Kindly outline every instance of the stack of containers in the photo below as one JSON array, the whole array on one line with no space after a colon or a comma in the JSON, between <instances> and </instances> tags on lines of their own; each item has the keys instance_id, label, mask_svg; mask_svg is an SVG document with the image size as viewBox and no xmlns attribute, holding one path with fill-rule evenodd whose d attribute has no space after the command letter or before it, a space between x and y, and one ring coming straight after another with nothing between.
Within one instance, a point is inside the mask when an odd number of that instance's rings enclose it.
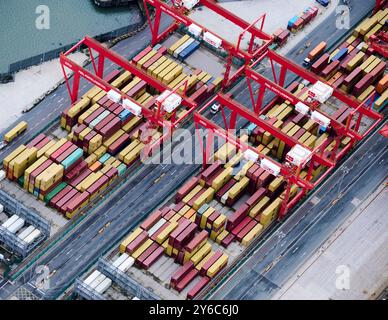
<instances>
[{"instance_id":1,"label":"stack of containers","mask_svg":"<svg viewBox=\"0 0 388 320\"><path fill-rule=\"evenodd\" d=\"M27 167L28 167L36 161L38 149L35 147L26 147L25 145L21 145L4 159L3 163L4 169L6 172L8 180L16 180L22 177Z\"/></svg>"}]
</instances>

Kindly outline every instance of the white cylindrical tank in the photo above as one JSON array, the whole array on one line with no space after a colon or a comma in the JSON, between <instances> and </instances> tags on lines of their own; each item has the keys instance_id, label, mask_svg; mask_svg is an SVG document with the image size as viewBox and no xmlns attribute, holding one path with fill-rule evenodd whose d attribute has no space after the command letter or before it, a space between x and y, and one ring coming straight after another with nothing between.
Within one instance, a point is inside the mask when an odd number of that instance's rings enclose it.
<instances>
[{"instance_id":1,"label":"white cylindrical tank","mask_svg":"<svg viewBox=\"0 0 388 320\"><path fill-rule=\"evenodd\" d=\"M0 170L0 181L4 180L6 176L6 174L4 170Z\"/></svg>"}]
</instances>

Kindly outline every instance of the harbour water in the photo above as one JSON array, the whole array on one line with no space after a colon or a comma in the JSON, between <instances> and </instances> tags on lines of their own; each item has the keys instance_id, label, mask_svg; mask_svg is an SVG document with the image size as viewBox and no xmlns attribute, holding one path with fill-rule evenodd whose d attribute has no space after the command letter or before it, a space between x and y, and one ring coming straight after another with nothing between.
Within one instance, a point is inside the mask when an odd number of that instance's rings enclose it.
<instances>
[{"instance_id":1,"label":"harbour water","mask_svg":"<svg viewBox=\"0 0 388 320\"><path fill-rule=\"evenodd\" d=\"M119 30L142 21L141 13L135 1L128 6L112 8L100 8L94 4L94 0L0 0L0 74L8 72L11 64L52 51L76 42L86 35L93 36L103 35L115 30ZM49 20L40 18L49 11ZM40 29L44 24L45 28L48 20L49 29ZM39 59L46 60L42 55ZM41 4L45 12L41 11Z\"/></svg>"}]
</instances>

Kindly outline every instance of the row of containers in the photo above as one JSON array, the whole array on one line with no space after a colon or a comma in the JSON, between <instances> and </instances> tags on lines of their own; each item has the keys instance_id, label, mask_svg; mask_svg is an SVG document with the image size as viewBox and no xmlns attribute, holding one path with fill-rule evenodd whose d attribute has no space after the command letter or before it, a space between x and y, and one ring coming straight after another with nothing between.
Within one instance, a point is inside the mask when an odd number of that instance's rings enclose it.
<instances>
[{"instance_id":1,"label":"row of containers","mask_svg":"<svg viewBox=\"0 0 388 320\"><path fill-rule=\"evenodd\" d=\"M122 106L108 99L106 92L94 87L83 95L81 99L64 111L61 118L61 127L69 132L67 137L57 140L43 134L39 135L27 145L22 145L4 159L3 164L8 179L16 181L29 192L70 219L114 181L119 176L125 173L126 169L139 159L144 144L141 139L149 134L149 129L143 118L135 116ZM198 103L210 96L214 91L219 89L222 79L213 77L200 69L196 69L189 75L183 72L183 68L169 56L168 52L174 53L188 37L184 36L169 49L159 46L145 48L132 61L156 78L175 88L181 86L182 81L188 80L188 94ZM116 70L105 77L106 81L127 94L147 108L153 108L159 94L144 81L128 72L120 72ZM151 142L160 138L161 132L152 131Z\"/></svg>"},{"instance_id":2,"label":"row of containers","mask_svg":"<svg viewBox=\"0 0 388 320\"><path fill-rule=\"evenodd\" d=\"M230 143L225 143L214 154L214 161L197 176L191 178L176 192L173 206L165 205L154 212L137 228L122 241L119 247L121 254L126 253L134 259L136 267L148 270L164 253L182 266L171 276L170 287L180 293L191 283L196 282L187 293L187 298L192 299L228 264L228 257L224 248L228 248L232 242L237 242L244 246L248 246L276 219L285 196L286 182L283 176L276 177L255 163L243 159L243 154ZM319 125L304 115L295 111L295 107L287 101L275 105L266 112L266 117L270 123L298 141L302 145L315 149L325 144L324 154L328 156L335 146L334 136L320 130ZM251 123L247 128L247 135L240 136L241 141L248 143L262 153L277 159L282 162L290 148L281 141L273 137L270 133ZM302 99L307 98L309 87L294 81L287 89ZM322 166L314 163L312 173L312 181L315 181L324 170ZM346 120L347 107L341 107L334 116L341 122ZM290 199L294 198L300 189L294 184L290 190ZM349 139L343 138L339 147L341 149L349 143ZM302 170L299 177L303 178L307 176L307 170ZM213 248L217 242L217 251ZM123 264L125 271L127 266Z\"/></svg>"},{"instance_id":3,"label":"row of containers","mask_svg":"<svg viewBox=\"0 0 388 320\"><path fill-rule=\"evenodd\" d=\"M384 25L388 18L388 9L378 11L371 17L365 20L355 28L353 34L331 53L323 53L326 46L322 43L312 53L311 58L313 58L311 70L318 75L327 80L328 84L356 97L360 102L365 100L375 91L377 92L372 101L368 101L376 111L382 110L387 103L388 93L388 75L385 74L386 68L386 62L369 44L370 38L386 28Z\"/></svg>"},{"instance_id":4,"label":"row of containers","mask_svg":"<svg viewBox=\"0 0 388 320\"><path fill-rule=\"evenodd\" d=\"M30 225L26 226L26 222L23 218L16 214L12 214L7 220L3 222L1 226L6 229L11 233L17 235L18 238L22 241L28 245L32 243L42 235L41 231L32 225Z\"/></svg>"},{"instance_id":5,"label":"row of containers","mask_svg":"<svg viewBox=\"0 0 388 320\"><path fill-rule=\"evenodd\" d=\"M308 7L299 15L295 16L289 20L286 29L280 28L273 34L275 42L280 46L284 45L287 41L289 37L291 32L295 34L296 33L301 30L315 18L318 14L319 10L317 7L313 6L314 7Z\"/></svg>"}]
</instances>

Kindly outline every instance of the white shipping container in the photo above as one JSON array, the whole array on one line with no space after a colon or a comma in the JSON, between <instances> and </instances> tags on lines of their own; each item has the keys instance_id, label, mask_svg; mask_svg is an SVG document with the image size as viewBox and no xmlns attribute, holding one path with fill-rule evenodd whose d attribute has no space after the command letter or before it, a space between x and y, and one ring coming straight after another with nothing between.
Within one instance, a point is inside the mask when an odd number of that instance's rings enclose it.
<instances>
[{"instance_id":1,"label":"white shipping container","mask_svg":"<svg viewBox=\"0 0 388 320\"><path fill-rule=\"evenodd\" d=\"M117 267L125 261L129 256L127 253L125 253L121 254L113 263L113 266L116 267Z\"/></svg>"},{"instance_id":2,"label":"white shipping container","mask_svg":"<svg viewBox=\"0 0 388 320\"><path fill-rule=\"evenodd\" d=\"M208 43L218 49L222 46L222 40L219 38L215 36L209 32L205 32L204 35L203 39Z\"/></svg>"},{"instance_id":3,"label":"white shipping container","mask_svg":"<svg viewBox=\"0 0 388 320\"><path fill-rule=\"evenodd\" d=\"M35 229L32 233L25 238L24 241L29 244L33 242L35 240L41 235L41 231L37 229Z\"/></svg>"},{"instance_id":4,"label":"white shipping container","mask_svg":"<svg viewBox=\"0 0 388 320\"><path fill-rule=\"evenodd\" d=\"M123 106L136 116L139 117L142 115L142 109L141 107L130 100L129 99L125 99L123 102Z\"/></svg>"},{"instance_id":5,"label":"white shipping container","mask_svg":"<svg viewBox=\"0 0 388 320\"><path fill-rule=\"evenodd\" d=\"M188 31L192 34L197 37L200 37L202 33L202 28L194 24L192 24L188 27Z\"/></svg>"},{"instance_id":6,"label":"white shipping container","mask_svg":"<svg viewBox=\"0 0 388 320\"><path fill-rule=\"evenodd\" d=\"M28 227L17 236L22 240L24 240L30 233L31 235L31 232L35 230L35 227L34 226L30 226Z\"/></svg>"},{"instance_id":7,"label":"white shipping container","mask_svg":"<svg viewBox=\"0 0 388 320\"><path fill-rule=\"evenodd\" d=\"M172 92L168 90L166 90L156 99L158 102L162 102L162 105L165 111L169 113L173 112L182 102L182 98L178 95L174 93L170 94Z\"/></svg>"},{"instance_id":8,"label":"white shipping container","mask_svg":"<svg viewBox=\"0 0 388 320\"><path fill-rule=\"evenodd\" d=\"M195 41L193 38L188 39L186 42L185 42L173 52L173 56L176 58L178 58L178 55L185 49Z\"/></svg>"},{"instance_id":9,"label":"white shipping container","mask_svg":"<svg viewBox=\"0 0 388 320\"><path fill-rule=\"evenodd\" d=\"M221 198L221 203L225 205L228 198L229 192L226 192Z\"/></svg>"},{"instance_id":10,"label":"white shipping container","mask_svg":"<svg viewBox=\"0 0 388 320\"><path fill-rule=\"evenodd\" d=\"M259 157L259 155L255 152L249 149L244 152L244 158L251 161L256 162L258 161Z\"/></svg>"},{"instance_id":11,"label":"white shipping container","mask_svg":"<svg viewBox=\"0 0 388 320\"><path fill-rule=\"evenodd\" d=\"M198 5L199 0L182 0L182 2L183 6L189 10L191 10L197 3Z\"/></svg>"},{"instance_id":12,"label":"white shipping container","mask_svg":"<svg viewBox=\"0 0 388 320\"><path fill-rule=\"evenodd\" d=\"M275 176L278 176L280 173L281 167L279 166L267 159L263 159L260 164L260 167L270 173Z\"/></svg>"},{"instance_id":13,"label":"white shipping container","mask_svg":"<svg viewBox=\"0 0 388 320\"><path fill-rule=\"evenodd\" d=\"M309 90L308 95L321 103L322 103L326 102L332 95L334 90L332 87L320 81L317 81Z\"/></svg>"},{"instance_id":14,"label":"white shipping container","mask_svg":"<svg viewBox=\"0 0 388 320\"><path fill-rule=\"evenodd\" d=\"M25 224L25 220L21 218L18 219L11 225L7 228L11 233L15 233L19 231L24 225Z\"/></svg>"},{"instance_id":15,"label":"white shipping container","mask_svg":"<svg viewBox=\"0 0 388 320\"><path fill-rule=\"evenodd\" d=\"M4 207L1 203L0 205L0 212L1 214L4 210Z\"/></svg>"},{"instance_id":16,"label":"white shipping container","mask_svg":"<svg viewBox=\"0 0 388 320\"><path fill-rule=\"evenodd\" d=\"M96 270L92 272L92 274L87 277L84 281L85 284L89 286L100 274L101 276L101 272L97 270Z\"/></svg>"},{"instance_id":17,"label":"white shipping container","mask_svg":"<svg viewBox=\"0 0 388 320\"><path fill-rule=\"evenodd\" d=\"M12 224L19 219L19 216L17 215L12 215L10 218L5 221L2 225L4 228L7 228Z\"/></svg>"},{"instance_id":18,"label":"white shipping container","mask_svg":"<svg viewBox=\"0 0 388 320\"><path fill-rule=\"evenodd\" d=\"M4 180L6 176L6 174L4 170L0 170L0 181Z\"/></svg>"},{"instance_id":19,"label":"white shipping container","mask_svg":"<svg viewBox=\"0 0 388 320\"><path fill-rule=\"evenodd\" d=\"M97 286L95 290L100 294L103 294L111 285L112 284L112 280L108 278L105 278L107 279L103 279L105 280L103 281Z\"/></svg>"},{"instance_id":20,"label":"white shipping container","mask_svg":"<svg viewBox=\"0 0 388 320\"><path fill-rule=\"evenodd\" d=\"M101 274L97 276L96 279L95 279L91 282L89 286L91 287L89 288L96 289L107 277L105 275Z\"/></svg>"},{"instance_id":21,"label":"white shipping container","mask_svg":"<svg viewBox=\"0 0 388 320\"><path fill-rule=\"evenodd\" d=\"M117 268L121 271L125 273L126 272L127 272L130 267L132 267L135 261L136 260L132 257L128 257L128 259L127 259Z\"/></svg>"},{"instance_id":22,"label":"white shipping container","mask_svg":"<svg viewBox=\"0 0 388 320\"><path fill-rule=\"evenodd\" d=\"M298 102L295 106L295 110L300 113L304 115L308 114L309 112L309 107L305 104L301 102Z\"/></svg>"},{"instance_id":23,"label":"white shipping container","mask_svg":"<svg viewBox=\"0 0 388 320\"><path fill-rule=\"evenodd\" d=\"M164 218L162 218L147 232L149 233L149 237L150 237L162 227L166 221Z\"/></svg>"},{"instance_id":24,"label":"white shipping container","mask_svg":"<svg viewBox=\"0 0 388 320\"><path fill-rule=\"evenodd\" d=\"M313 111L311 115L311 119L319 124L325 128L327 128L330 124L330 119L317 111Z\"/></svg>"},{"instance_id":25,"label":"white shipping container","mask_svg":"<svg viewBox=\"0 0 388 320\"><path fill-rule=\"evenodd\" d=\"M286 160L298 166L303 165L308 162L311 158L312 154L312 152L304 147L300 146L302 145L297 144L288 152L286 156Z\"/></svg>"},{"instance_id":26,"label":"white shipping container","mask_svg":"<svg viewBox=\"0 0 388 320\"><path fill-rule=\"evenodd\" d=\"M108 98L112 101L116 103L120 103L122 98L120 94L114 90L110 90L107 94Z\"/></svg>"}]
</instances>

